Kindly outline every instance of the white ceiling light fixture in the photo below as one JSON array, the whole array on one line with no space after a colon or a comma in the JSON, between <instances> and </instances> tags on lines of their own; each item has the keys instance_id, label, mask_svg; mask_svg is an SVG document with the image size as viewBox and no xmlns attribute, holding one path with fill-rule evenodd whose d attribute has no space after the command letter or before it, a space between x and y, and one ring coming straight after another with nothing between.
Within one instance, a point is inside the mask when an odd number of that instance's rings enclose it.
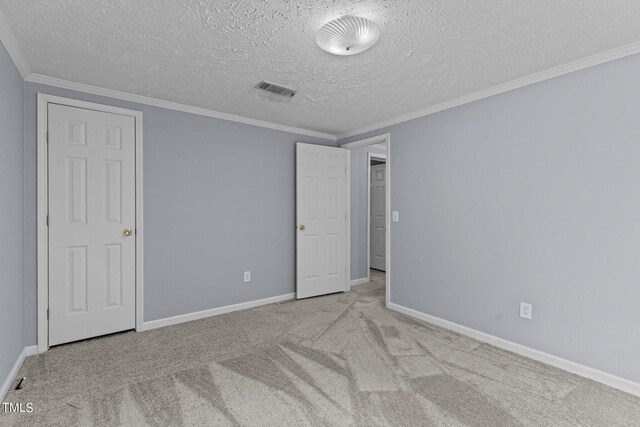
<instances>
[{"instance_id":1,"label":"white ceiling light fixture","mask_svg":"<svg viewBox=\"0 0 640 427\"><path fill-rule=\"evenodd\" d=\"M346 15L331 21L322 26L319 30L316 37L316 41L319 47L332 54L345 56L358 54L372 47L380 38L380 30L378 25L372 21L365 18Z\"/></svg>"}]
</instances>

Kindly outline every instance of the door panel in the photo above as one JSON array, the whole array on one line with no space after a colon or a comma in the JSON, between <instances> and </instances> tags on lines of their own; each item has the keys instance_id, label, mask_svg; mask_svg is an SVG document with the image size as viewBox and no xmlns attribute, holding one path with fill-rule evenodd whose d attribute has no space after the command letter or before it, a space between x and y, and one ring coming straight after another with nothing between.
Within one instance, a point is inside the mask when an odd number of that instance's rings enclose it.
<instances>
[{"instance_id":1,"label":"door panel","mask_svg":"<svg viewBox=\"0 0 640 427\"><path fill-rule=\"evenodd\" d=\"M297 143L297 197L296 201L297 211L297 298L303 298L346 290L346 160L346 150L339 148Z\"/></svg>"},{"instance_id":2,"label":"door panel","mask_svg":"<svg viewBox=\"0 0 640 427\"><path fill-rule=\"evenodd\" d=\"M135 234L126 237L122 231L126 228L135 229L135 123L132 117L54 104L48 105L49 236L49 344L53 345L135 328Z\"/></svg>"},{"instance_id":3,"label":"door panel","mask_svg":"<svg viewBox=\"0 0 640 427\"><path fill-rule=\"evenodd\" d=\"M386 219L386 164L380 164L371 166L370 191L370 267L382 271L386 271L386 235L385 231Z\"/></svg>"}]
</instances>

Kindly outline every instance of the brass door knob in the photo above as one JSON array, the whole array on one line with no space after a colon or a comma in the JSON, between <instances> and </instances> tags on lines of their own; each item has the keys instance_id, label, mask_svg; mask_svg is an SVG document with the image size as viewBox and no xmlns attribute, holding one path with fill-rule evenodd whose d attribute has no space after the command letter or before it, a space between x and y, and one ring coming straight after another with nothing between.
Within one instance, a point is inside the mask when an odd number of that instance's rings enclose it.
<instances>
[{"instance_id":1,"label":"brass door knob","mask_svg":"<svg viewBox=\"0 0 640 427\"><path fill-rule=\"evenodd\" d=\"M304 231L306 227L305 226L304 224L300 224L298 227L300 231Z\"/></svg>"},{"instance_id":2,"label":"brass door knob","mask_svg":"<svg viewBox=\"0 0 640 427\"><path fill-rule=\"evenodd\" d=\"M132 229L130 228L125 228L123 231L123 235L126 237L128 237L132 235L133 233Z\"/></svg>"}]
</instances>

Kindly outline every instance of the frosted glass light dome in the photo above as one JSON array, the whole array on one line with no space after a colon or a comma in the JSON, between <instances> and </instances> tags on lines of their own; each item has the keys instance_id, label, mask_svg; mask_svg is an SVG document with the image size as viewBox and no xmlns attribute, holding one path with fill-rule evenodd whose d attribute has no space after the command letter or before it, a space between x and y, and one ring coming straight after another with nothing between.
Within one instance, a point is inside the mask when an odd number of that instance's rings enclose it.
<instances>
[{"instance_id":1,"label":"frosted glass light dome","mask_svg":"<svg viewBox=\"0 0 640 427\"><path fill-rule=\"evenodd\" d=\"M380 30L377 24L370 20L364 18L347 15L331 21L322 26L318 31L316 41L319 47L332 54L344 56L358 54L372 47L380 39Z\"/></svg>"}]
</instances>

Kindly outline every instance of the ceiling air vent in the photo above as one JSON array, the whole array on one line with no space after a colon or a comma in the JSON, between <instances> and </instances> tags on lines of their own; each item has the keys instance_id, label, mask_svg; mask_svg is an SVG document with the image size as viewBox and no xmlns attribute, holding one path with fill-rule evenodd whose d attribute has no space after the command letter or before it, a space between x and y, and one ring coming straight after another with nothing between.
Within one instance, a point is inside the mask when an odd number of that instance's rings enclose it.
<instances>
[{"instance_id":1,"label":"ceiling air vent","mask_svg":"<svg viewBox=\"0 0 640 427\"><path fill-rule=\"evenodd\" d=\"M295 95L297 91L289 88L274 84L263 81L261 81L255 88L271 93L269 94L278 95L276 96L290 99ZM267 98L277 100L272 95Z\"/></svg>"}]
</instances>

